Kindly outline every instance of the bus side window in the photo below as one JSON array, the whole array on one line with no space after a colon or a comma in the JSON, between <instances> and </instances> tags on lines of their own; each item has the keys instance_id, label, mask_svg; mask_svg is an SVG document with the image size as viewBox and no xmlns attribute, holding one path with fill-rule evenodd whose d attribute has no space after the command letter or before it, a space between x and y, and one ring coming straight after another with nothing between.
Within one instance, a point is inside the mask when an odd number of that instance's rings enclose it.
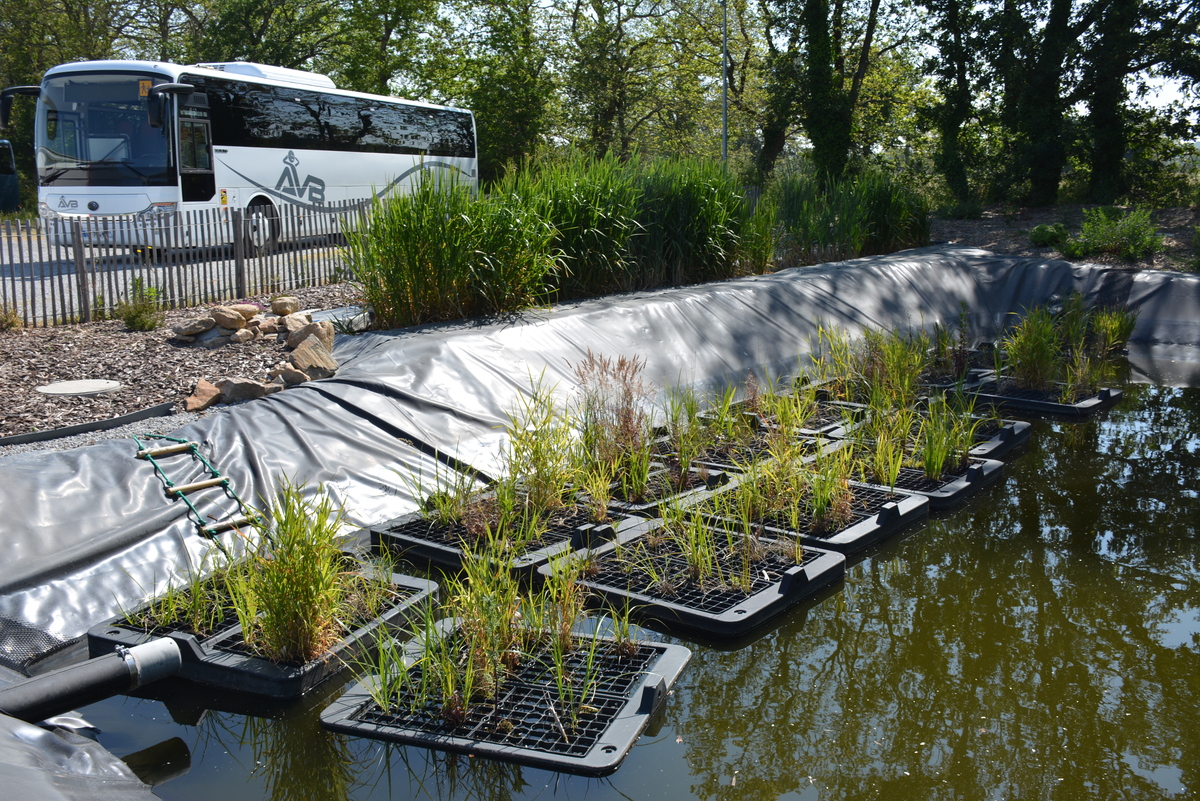
<instances>
[{"instance_id":1,"label":"bus side window","mask_svg":"<svg viewBox=\"0 0 1200 801\"><path fill-rule=\"evenodd\" d=\"M180 125L180 136L181 168L187 170L212 171L212 166L207 123L192 121L182 121Z\"/></svg>"}]
</instances>

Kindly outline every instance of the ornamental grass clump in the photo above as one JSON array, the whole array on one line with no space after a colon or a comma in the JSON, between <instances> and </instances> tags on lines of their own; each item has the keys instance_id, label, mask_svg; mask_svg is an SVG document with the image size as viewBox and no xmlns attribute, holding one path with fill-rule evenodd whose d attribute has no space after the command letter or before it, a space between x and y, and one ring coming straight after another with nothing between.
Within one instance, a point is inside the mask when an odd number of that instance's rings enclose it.
<instances>
[{"instance_id":1,"label":"ornamental grass clump","mask_svg":"<svg viewBox=\"0 0 1200 801\"><path fill-rule=\"evenodd\" d=\"M890 174L877 169L835 181L812 173L794 173L780 177L767 192L776 207L785 267L894 251L928 244L930 223L927 204L921 196Z\"/></svg>"},{"instance_id":2,"label":"ornamental grass clump","mask_svg":"<svg viewBox=\"0 0 1200 801\"><path fill-rule=\"evenodd\" d=\"M517 196L496 194L478 199L466 186L423 180L410 193L373 201L368 217L358 228L346 231L348 265L352 275L375 314L378 326L385 328L516 311L542 302L557 267L553 226L535 208Z\"/></svg>"},{"instance_id":3,"label":"ornamental grass clump","mask_svg":"<svg viewBox=\"0 0 1200 801\"><path fill-rule=\"evenodd\" d=\"M1036 307L1028 311L1021 320L1002 337L1000 345L1006 362L1008 375L1018 388L1042 391L1049 390L1059 374L1062 358L1060 337L1053 317L1047 308Z\"/></svg>"},{"instance_id":4,"label":"ornamental grass clump","mask_svg":"<svg viewBox=\"0 0 1200 801\"><path fill-rule=\"evenodd\" d=\"M751 272L763 259L759 256L746 254L746 236L753 213L741 187L732 175L715 162L692 159L672 159L653 164L639 173L639 205L637 215L640 232L630 240L630 249L637 264L642 287L675 286L734 277Z\"/></svg>"},{"instance_id":5,"label":"ornamental grass clump","mask_svg":"<svg viewBox=\"0 0 1200 801\"><path fill-rule=\"evenodd\" d=\"M550 286L560 299L587 297L635 289L643 284L631 250L631 240L643 230L637 220L640 192L636 177L637 162L623 163L610 153L596 160L578 150L562 160L529 162L523 170L511 170L494 190L507 197L517 197L538 210L555 228L552 243L559 266L550 278Z\"/></svg>"},{"instance_id":6,"label":"ornamental grass clump","mask_svg":"<svg viewBox=\"0 0 1200 801\"><path fill-rule=\"evenodd\" d=\"M183 630L203 638L230 624L234 617L241 626L242 639L251 653L279 662L301 665L321 656L357 626L377 617L393 599L390 564L381 561L356 566L342 551L339 533L345 516L323 489L308 499L303 486L284 481L268 511L257 518L258 541L249 545L244 560L221 563L205 577L197 571L183 586L173 588L138 611L126 615L127 623L149 630Z\"/></svg>"},{"instance_id":7,"label":"ornamental grass clump","mask_svg":"<svg viewBox=\"0 0 1200 801\"><path fill-rule=\"evenodd\" d=\"M277 662L305 663L324 653L345 634L343 623L350 599L353 581L339 546L339 533L345 513L322 491L313 499L305 499L302 486L285 482L258 528L263 541L270 545L253 553L244 570L235 572L233 599L247 644Z\"/></svg>"}]
</instances>

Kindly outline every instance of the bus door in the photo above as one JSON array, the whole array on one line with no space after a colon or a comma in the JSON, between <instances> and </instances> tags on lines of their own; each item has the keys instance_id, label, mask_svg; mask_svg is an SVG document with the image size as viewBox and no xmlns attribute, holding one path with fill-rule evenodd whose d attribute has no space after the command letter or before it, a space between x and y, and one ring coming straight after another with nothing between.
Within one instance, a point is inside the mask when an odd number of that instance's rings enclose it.
<instances>
[{"instance_id":1,"label":"bus door","mask_svg":"<svg viewBox=\"0 0 1200 801\"><path fill-rule=\"evenodd\" d=\"M208 103L206 94L195 92L185 98L181 98L179 112L179 128L180 166L182 197L183 202L205 202L214 200L216 189Z\"/></svg>"},{"instance_id":2,"label":"bus door","mask_svg":"<svg viewBox=\"0 0 1200 801\"><path fill-rule=\"evenodd\" d=\"M18 208L20 200L17 171L10 143L6 140L0 140L0 212L15 212Z\"/></svg>"}]
</instances>

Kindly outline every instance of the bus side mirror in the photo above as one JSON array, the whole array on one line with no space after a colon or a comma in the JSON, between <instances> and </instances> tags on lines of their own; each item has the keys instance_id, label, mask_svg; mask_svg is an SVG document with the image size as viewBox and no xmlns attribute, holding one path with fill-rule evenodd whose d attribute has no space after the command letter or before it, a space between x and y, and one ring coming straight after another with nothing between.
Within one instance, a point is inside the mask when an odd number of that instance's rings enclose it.
<instances>
[{"instance_id":1,"label":"bus side mirror","mask_svg":"<svg viewBox=\"0 0 1200 801\"><path fill-rule=\"evenodd\" d=\"M171 94L181 96L191 95L195 89L194 85L166 83L151 87L148 93L148 104L147 108L149 125L153 128L162 128L165 116L165 95Z\"/></svg>"},{"instance_id":2,"label":"bus side mirror","mask_svg":"<svg viewBox=\"0 0 1200 801\"><path fill-rule=\"evenodd\" d=\"M0 129L7 127L10 115L10 112L14 96L21 95L36 97L40 95L40 86L16 86L7 88L0 92Z\"/></svg>"}]
</instances>

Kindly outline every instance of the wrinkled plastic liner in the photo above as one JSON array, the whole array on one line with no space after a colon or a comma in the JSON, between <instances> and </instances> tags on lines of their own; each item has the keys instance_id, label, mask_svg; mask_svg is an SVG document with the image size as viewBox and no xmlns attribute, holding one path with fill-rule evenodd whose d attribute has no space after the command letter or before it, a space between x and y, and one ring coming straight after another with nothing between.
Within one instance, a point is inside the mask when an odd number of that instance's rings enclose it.
<instances>
[{"instance_id":1,"label":"wrinkled plastic liner","mask_svg":"<svg viewBox=\"0 0 1200 801\"><path fill-rule=\"evenodd\" d=\"M256 654L246 646L241 626L235 622L202 638L180 630L166 634L179 644L184 663L177 677L226 690L277 699L298 697L332 676L347 668L354 660L374 650L378 626L383 626L392 631L399 631L421 617L425 606L436 598L437 585L429 580L393 574L392 586L396 596L385 613L378 618L360 623L324 655L304 664L278 662ZM131 647L163 636L163 629L157 629L152 633L127 625L123 616L92 627L88 633L89 656L93 658L115 651L121 647Z\"/></svg>"},{"instance_id":2,"label":"wrinkled plastic liner","mask_svg":"<svg viewBox=\"0 0 1200 801\"><path fill-rule=\"evenodd\" d=\"M575 714L560 701L549 648L525 657L517 671L503 679L494 698L473 702L464 721L454 724L445 719L440 698L428 699L423 707L411 690L401 690L388 711L379 707L361 682L322 713L322 726L343 733L487 757L570 772L601 776L616 769L635 742L651 717L663 704L670 688L690 657L690 651L677 645L629 643L630 653L618 652L615 641L601 640L591 665L591 680L586 688L580 678L588 672L588 639L579 638L576 649L567 658L565 670L582 703ZM420 664L410 667L411 686L421 682Z\"/></svg>"}]
</instances>

